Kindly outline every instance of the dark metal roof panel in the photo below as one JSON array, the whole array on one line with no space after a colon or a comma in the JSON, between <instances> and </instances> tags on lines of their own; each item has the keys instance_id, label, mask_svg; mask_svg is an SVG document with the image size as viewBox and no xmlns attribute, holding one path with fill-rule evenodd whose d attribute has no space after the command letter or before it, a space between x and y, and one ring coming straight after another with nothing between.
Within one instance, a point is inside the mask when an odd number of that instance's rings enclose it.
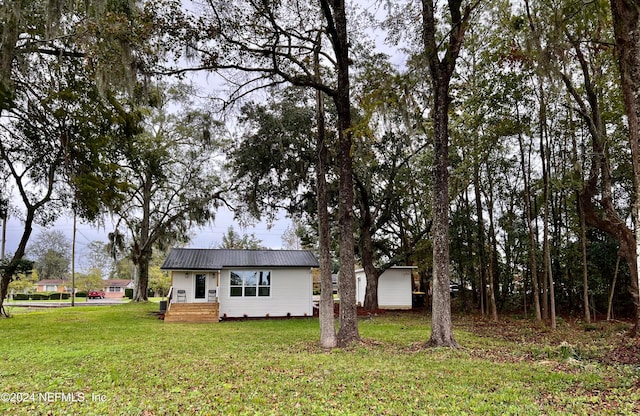
<instances>
[{"instance_id":1,"label":"dark metal roof panel","mask_svg":"<svg viewBox=\"0 0 640 416\"><path fill-rule=\"evenodd\" d=\"M318 261L311 252L303 250L245 250L223 249L197 249L173 248L161 267L162 269L185 270L217 270L230 267L319 267Z\"/></svg>"}]
</instances>

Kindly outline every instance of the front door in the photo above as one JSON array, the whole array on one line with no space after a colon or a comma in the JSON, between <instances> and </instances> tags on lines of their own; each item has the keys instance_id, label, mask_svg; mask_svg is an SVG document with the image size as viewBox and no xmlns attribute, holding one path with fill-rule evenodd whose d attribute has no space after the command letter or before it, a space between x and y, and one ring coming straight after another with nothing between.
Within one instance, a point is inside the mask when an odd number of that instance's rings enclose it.
<instances>
[{"instance_id":1,"label":"front door","mask_svg":"<svg viewBox=\"0 0 640 416\"><path fill-rule=\"evenodd\" d=\"M195 279L195 298L198 299L204 299L206 294L206 275L204 274L196 274Z\"/></svg>"}]
</instances>

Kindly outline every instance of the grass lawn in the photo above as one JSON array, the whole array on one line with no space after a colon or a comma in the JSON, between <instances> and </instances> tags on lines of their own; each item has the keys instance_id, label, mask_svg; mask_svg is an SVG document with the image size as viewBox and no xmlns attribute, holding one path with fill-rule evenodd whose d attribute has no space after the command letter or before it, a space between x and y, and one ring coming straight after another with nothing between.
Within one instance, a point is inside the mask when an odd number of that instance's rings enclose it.
<instances>
[{"instance_id":1,"label":"grass lawn","mask_svg":"<svg viewBox=\"0 0 640 416\"><path fill-rule=\"evenodd\" d=\"M217 324L166 324L154 315L158 303L94 307L66 308L17 314L13 318L0 320L0 414L105 415L244 414L448 414L532 414L637 414L640 410L640 367L636 364L612 364L605 359L611 352L605 339L622 332L614 327L571 335L571 342L560 343L564 329L551 333L522 324L517 331L502 333L518 323L490 324L480 320L463 320L456 327L456 338L462 347L458 349L431 349L422 347L429 334L429 320L418 314L389 314L360 321L360 331L364 341L347 349L325 351L318 347L318 319L236 321Z\"/></svg>"}]
</instances>

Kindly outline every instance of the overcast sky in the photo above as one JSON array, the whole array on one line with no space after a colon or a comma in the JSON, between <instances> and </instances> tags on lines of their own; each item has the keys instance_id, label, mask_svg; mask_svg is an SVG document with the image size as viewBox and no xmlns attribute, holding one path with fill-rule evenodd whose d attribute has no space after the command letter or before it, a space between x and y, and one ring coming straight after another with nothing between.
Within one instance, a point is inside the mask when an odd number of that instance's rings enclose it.
<instances>
[{"instance_id":1,"label":"overcast sky","mask_svg":"<svg viewBox=\"0 0 640 416\"><path fill-rule=\"evenodd\" d=\"M282 218L275 222L270 229L266 223L260 223L253 227L242 228L237 222L233 221L233 214L223 207L218 210L215 221L211 224L200 229L193 229L194 236L191 242L187 247L198 248L209 248L216 247L222 242L222 238L231 224L239 234L254 234L257 240L261 240L264 246L274 249L282 248L282 236L291 223L288 219ZM113 230L111 226L101 227L79 222L77 226L76 245L76 267L82 270L87 245L93 241L107 242L107 234ZM9 254L15 251L20 237L23 232L23 225L18 219L10 218L7 225L7 232L6 253ZM63 217L48 229L62 231L71 243L72 240L73 228L73 222L72 218ZM34 240L43 228L35 225L30 241Z\"/></svg>"}]
</instances>

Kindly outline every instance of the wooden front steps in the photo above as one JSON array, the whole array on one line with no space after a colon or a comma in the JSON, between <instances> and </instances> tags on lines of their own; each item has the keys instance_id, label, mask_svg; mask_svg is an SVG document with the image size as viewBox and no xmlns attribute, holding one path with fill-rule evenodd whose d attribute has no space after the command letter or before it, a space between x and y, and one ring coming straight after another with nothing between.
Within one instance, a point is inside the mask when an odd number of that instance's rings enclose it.
<instances>
[{"instance_id":1,"label":"wooden front steps","mask_svg":"<svg viewBox=\"0 0 640 416\"><path fill-rule=\"evenodd\" d=\"M166 322L213 322L217 323L219 320L219 303L209 303L203 302L201 303L172 303L168 311L166 312L164 320Z\"/></svg>"}]
</instances>

